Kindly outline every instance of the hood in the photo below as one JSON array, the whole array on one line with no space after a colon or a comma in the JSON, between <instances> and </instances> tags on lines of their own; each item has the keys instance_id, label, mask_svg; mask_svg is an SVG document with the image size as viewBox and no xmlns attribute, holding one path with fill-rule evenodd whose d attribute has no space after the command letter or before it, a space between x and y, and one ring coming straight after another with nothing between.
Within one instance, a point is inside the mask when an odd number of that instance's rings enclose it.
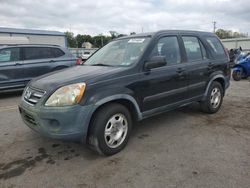
<instances>
[{"instance_id":1,"label":"hood","mask_svg":"<svg viewBox=\"0 0 250 188\"><path fill-rule=\"evenodd\" d=\"M57 88L61 86L66 85L73 83L86 82L84 83L94 82L99 80L107 75L111 75L121 71L122 69L123 68L115 67L95 66L76 66L74 67L65 69L47 74L41 76L36 78L31 81L30 86L39 89L47 91L56 89Z\"/></svg>"}]
</instances>

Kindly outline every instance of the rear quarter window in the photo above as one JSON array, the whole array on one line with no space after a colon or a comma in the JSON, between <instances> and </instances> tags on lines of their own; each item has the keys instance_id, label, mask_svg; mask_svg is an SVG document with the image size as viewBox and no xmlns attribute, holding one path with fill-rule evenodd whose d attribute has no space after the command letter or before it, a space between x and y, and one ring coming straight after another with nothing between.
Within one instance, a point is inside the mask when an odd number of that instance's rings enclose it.
<instances>
[{"instance_id":1,"label":"rear quarter window","mask_svg":"<svg viewBox=\"0 0 250 188\"><path fill-rule=\"evenodd\" d=\"M60 57L66 54L64 52L58 48L51 48L51 52L53 56L53 57L58 58L56 57Z\"/></svg>"},{"instance_id":2,"label":"rear quarter window","mask_svg":"<svg viewBox=\"0 0 250 188\"><path fill-rule=\"evenodd\" d=\"M226 56L224 48L221 43L217 37L206 37L205 39L210 47L210 48L212 52L213 57L218 58L226 58Z\"/></svg>"}]
</instances>

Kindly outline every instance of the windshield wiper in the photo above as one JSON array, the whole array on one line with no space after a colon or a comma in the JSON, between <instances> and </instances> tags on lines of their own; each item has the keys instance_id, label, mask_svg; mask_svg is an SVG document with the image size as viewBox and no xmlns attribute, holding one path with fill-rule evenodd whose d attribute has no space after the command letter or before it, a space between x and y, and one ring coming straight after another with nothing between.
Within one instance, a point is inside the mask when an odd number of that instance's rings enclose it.
<instances>
[{"instance_id":1,"label":"windshield wiper","mask_svg":"<svg viewBox=\"0 0 250 188\"><path fill-rule=\"evenodd\" d=\"M105 66L112 67L112 65L105 64L101 63L96 63L98 64L93 64L90 66Z\"/></svg>"}]
</instances>

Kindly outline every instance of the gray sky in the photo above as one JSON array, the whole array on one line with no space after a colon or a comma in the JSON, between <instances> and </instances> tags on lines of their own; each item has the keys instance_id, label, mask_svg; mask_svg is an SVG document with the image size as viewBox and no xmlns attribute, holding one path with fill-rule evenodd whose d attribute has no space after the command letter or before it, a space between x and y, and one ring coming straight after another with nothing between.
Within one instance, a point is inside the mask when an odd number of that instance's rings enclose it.
<instances>
[{"instance_id":1,"label":"gray sky","mask_svg":"<svg viewBox=\"0 0 250 188\"><path fill-rule=\"evenodd\" d=\"M250 3L246 0L192 0L112 0L72 0L68 1L64 0L0 0L0 27L7 27L41 29L55 30L62 31L68 31L70 30L76 34L107 34L110 30L128 34L133 31L137 33L144 32L154 31L162 29L187 29L194 30L213 31L212 21L217 21L217 28L229 29L250 34Z\"/></svg>"}]
</instances>

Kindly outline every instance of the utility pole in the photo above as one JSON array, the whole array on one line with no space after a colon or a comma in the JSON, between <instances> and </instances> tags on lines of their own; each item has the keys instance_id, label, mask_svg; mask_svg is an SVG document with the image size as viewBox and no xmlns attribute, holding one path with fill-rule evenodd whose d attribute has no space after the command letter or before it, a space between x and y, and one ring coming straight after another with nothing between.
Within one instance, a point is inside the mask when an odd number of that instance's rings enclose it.
<instances>
[{"instance_id":1,"label":"utility pole","mask_svg":"<svg viewBox=\"0 0 250 188\"><path fill-rule=\"evenodd\" d=\"M216 30L216 23L218 22L214 21L212 22L213 24L213 31L215 34Z\"/></svg>"},{"instance_id":2,"label":"utility pole","mask_svg":"<svg viewBox=\"0 0 250 188\"><path fill-rule=\"evenodd\" d=\"M98 35L101 37L101 45L103 48L103 37L102 33Z\"/></svg>"}]
</instances>

